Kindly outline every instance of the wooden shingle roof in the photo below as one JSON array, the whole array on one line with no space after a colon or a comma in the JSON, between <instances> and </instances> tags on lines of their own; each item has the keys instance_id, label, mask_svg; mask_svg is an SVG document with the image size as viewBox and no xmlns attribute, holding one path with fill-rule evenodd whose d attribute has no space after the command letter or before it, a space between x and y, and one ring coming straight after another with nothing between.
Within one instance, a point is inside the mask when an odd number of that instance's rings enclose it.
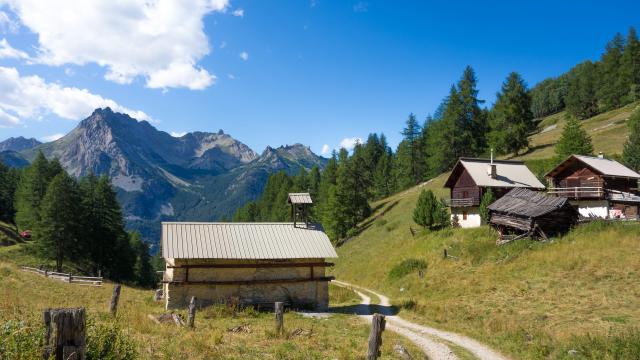
<instances>
[{"instance_id":1,"label":"wooden shingle roof","mask_svg":"<svg viewBox=\"0 0 640 360\"><path fill-rule=\"evenodd\" d=\"M289 193L288 196L288 203L293 204L312 204L312 199L309 193Z\"/></svg>"},{"instance_id":2,"label":"wooden shingle roof","mask_svg":"<svg viewBox=\"0 0 640 360\"><path fill-rule=\"evenodd\" d=\"M514 188L502 197L491 204L488 208L489 210L507 214L531 218L542 216L562 207L568 203L568 199L561 197L553 196L540 192L533 191L525 188Z\"/></svg>"}]
</instances>

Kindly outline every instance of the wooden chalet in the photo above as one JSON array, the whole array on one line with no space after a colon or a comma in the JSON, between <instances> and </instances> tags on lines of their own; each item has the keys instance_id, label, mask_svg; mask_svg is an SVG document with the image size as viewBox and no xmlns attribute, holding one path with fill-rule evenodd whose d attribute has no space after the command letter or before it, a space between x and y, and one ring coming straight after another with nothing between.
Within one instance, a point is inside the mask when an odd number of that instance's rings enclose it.
<instances>
[{"instance_id":1,"label":"wooden chalet","mask_svg":"<svg viewBox=\"0 0 640 360\"><path fill-rule=\"evenodd\" d=\"M639 174L616 161L605 158L601 153L598 157L577 155L572 155L558 165L546 175L549 194L569 198L571 203L577 207L581 217L616 218L637 219L639 214L640 198L638 187Z\"/></svg>"},{"instance_id":2,"label":"wooden chalet","mask_svg":"<svg viewBox=\"0 0 640 360\"><path fill-rule=\"evenodd\" d=\"M569 202L567 198L559 197L523 188L517 188L510 191L488 207L490 216L490 224L497 229L500 236L498 243L503 243L526 237L536 237L544 239L566 233L577 221L579 216L577 211Z\"/></svg>"},{"instance_id":3,"label":"wooden chalet","mask_svg":"<svg viewBox=\"0 0 640 360\"><path fill-rule=\"evenodd\" d=\"M481 219L479 209L480 202L484 194L488 189L492 190L496 198L499 198L514 188L525 188L537 190L544 190L544 186L528 168L520 161L509 161L488 159L466 158L459 158L444 186L450 189L450 205L452 222L456 217L459 225L464 228L476 227L481 225Z\"/></svg>"},{"instance_id":4,"label":"wooden chalet","mask_svg":"<svg viewBox=\"0 0 640 360\"><path fill-rule=\"evenodd\" d=\"M280 301L295 307L303 307L320 309L328 307L328 282L333 278L325 275L325 268L334 264L326 262L326 258L338 258L329 239L320 226L308 222L306 208L311 202L310 194L292 194L289 198L295 223L220 223L162 222L161 252L166 264L163 280L166 309L185 307L192 296L196 296L198 303L204 305L237 299L241 304L251 305L270 304Z\"/></svg>"}]
</instances>

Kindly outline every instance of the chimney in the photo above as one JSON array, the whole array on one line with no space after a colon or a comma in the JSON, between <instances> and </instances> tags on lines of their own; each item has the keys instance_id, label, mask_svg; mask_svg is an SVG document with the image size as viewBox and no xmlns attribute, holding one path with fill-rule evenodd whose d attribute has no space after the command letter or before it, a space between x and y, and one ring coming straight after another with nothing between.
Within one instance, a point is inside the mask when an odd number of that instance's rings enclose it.
<instances>
[{"instance_id":1,"label":"chimney","mask_svg":"<svg viewBox=\"0 0 640 360\"><path fill-rule=\"evenodd\" d=\"M604 154L601 150L598 154L598 158L603 159L604 159Z\"/></svg>"},{"instance_id":2,"label":"chimney","mask_svg":"<svg viewBox=\"0 0 640 360\"><path fill-rule=\"evenodd\" d=\"M494 165L493 158L493 149L491 149L491 154L490 163L487 169L487 173L492 179L496 179L497 177L497 167L495 163Z\"/></svg>"}]
</instances>

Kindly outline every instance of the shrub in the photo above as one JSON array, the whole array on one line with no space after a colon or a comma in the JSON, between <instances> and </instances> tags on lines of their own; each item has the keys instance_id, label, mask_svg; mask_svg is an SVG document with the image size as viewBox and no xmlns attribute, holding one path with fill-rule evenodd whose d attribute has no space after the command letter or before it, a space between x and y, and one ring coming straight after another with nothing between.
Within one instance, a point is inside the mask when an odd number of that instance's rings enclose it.
<instances>
[{"instance_id":1,"label":"shrub","mask_svg":"<svg viewBox=\"0 0 640 360\"><path fill-rule=\"evenodd\" d=\"M112 322L96 324L89 318L87 330L87 360L121 360L138 359L135 343L120 328L116 323Z\"/></svg>"},{"instance_id":2,"label":"shrub","mask_svg":"<svg viewBox=\"0 0 640 360\"><path fill-rule=\"evenodd\" d=\"M487 224L489 221L489 211L488 207L496 200L492 190L487 188L487 192L486 190L483 195L479 206L479 210L481 218L483 224Z\"/></svg>"},{"instance_id":3,"label":"shrub","mask_svg":"<svg viewBox=\"0 0 640 360\"><path fill-rule=\"evenodd\" d=\"M596 336L588 335L574 338L570 345L561 350L561 353L555 358L564 359L580 358L587 359L637 359L640 355L640 330L636 329L632 329L625 332L603 336Z\"/></svg>"},{"instance_id":4,"label":"shrub","mask_svg":"<svg viewBox=\"0 0 640 360\"><path fill-rule=\"evenodd\" d=\"M399 264L394 266L391 270L388 275L389 279L396 280L401 278L415 271L419 270L423 270L427 268L427 264L424 260L420 259L405 259Z\"/></svg>"},{"instance_id":5,"label":"shrub","mask_svg":"<svg viewBox=\"0 0 640 360\"><path fill-rule=\"evenodd\" d=\"M42 357L42 342L44 338L44 327L38 327L36 328L28 326L22 321L10 320L0 326L0 359L36 359Z\"/></svg>"},{"instance_id":6,"label":"shrub","mask_svg":"<svg viewBox=\"0 0 640 360\"><path fill-rule=\"evenodd\" d=\"M449 222L446 205L442 200L438 201L431 190L422 190L413 213L413 219L415 223L429 229L433 229L448 226Z\"/></svg>"}]
</instances>

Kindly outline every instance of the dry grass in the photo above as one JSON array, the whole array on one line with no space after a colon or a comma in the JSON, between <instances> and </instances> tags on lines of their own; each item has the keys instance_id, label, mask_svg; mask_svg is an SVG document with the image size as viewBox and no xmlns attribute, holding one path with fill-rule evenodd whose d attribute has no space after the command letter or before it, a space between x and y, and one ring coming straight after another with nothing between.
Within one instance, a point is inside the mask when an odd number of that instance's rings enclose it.
<instances>
[{"instance_id":1,"label":"dry grass","mask_svg":"<svg viewBox=\"0 0 640 360\"><path fill-rule=\"evenodd\" d=\"M488 228L446 230L412 236L409 227L418 228L410 218L420 189L415 188L375 204L378 208L369 227L357 237L337 250L340 256L332 273L338 278L383 291L403 307L401 315L443 328L465 333L519 358L535 359L558 356L567 346L584 340L586 335L605 336L640 327L640 256L640 224L591 225L579 228L566 237L549 243L542 243L526 240L502 247L495 247L496 235ZM389 279L389 271L408 259L422 259L428 264L424 277L411 273L397 280ZM423 186L441 192L444 175ZM443 260L442 253L445 248L458 259ZM384 226L376 226L377 222L396 225L390 231ZM393 207L381 215L392 203ZM373 258L376 266L370 266Z\"/></svg>"},{"instance_id":2,"label":"dry grass","mask_svg":"<svg viewBox=\"0 0 640 360\"><path fill-rule=\"evenodd\" d=\"M195 330L178 328L174 325L156 325L147 318L148 314L159 314L163 312L162 305L152 300L153 291L123 287L116 321L112 320L107 312L112 289L111 283L101 287L85 287L59 282L18 270L14 261L7 261L8 254L21 252L15 247L2 249L5 256L0 259L0 327L10 321L23 321L27 328L40 328L42 310L48 307L86 307L91 324L98 326L119 327L124 339L131 339L140 358L147 359L317 359L350 359L365 358L369 327L354 316L336 314L327 319L310 319L293 312L285 313L286 335L277 336L273 330L274 321L272 313L255 311L252 307L235 312L222 305L204 308L197 313ZM398 342L417 355L416 347L391 332L384 332L383 356L388 359L397 358L392 348ZM341 304L350 302L354 295L342 294L332 294L332 300L339 299ZM251 332L229 332L227 329L245 324ZM0 346L7 341L0 330ZM294 334L295 329L303 329L302 334ZM19 255L19 259L27 259L26 255ZM186 317L186 312L178 312Z\"/></svg>"}]
</instances>

